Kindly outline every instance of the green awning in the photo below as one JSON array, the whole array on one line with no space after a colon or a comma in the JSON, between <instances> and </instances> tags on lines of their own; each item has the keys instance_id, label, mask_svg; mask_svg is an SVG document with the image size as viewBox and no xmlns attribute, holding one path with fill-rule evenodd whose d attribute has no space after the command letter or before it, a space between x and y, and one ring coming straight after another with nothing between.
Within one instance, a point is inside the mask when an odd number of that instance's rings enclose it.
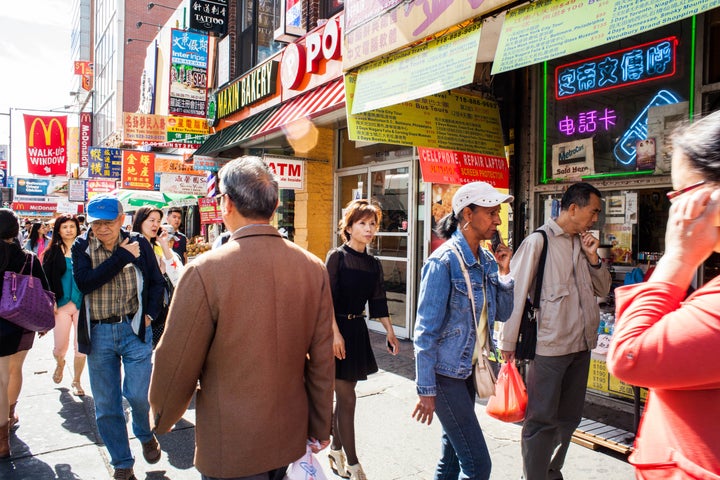
<instances>
[{"instance_id":1,"label":"green awning","mask_svg":"<svg viewBox=\"0 0 720 480\"><path fill-rule=\"evenodd\" d=\"M258 132L267 119L280 107L274 106L257 114L240 121L232 126L226 128L211 136L195 151L193 155L201 155L208 156L236 146L249 139Z\"/></svg>"}]
</instances>

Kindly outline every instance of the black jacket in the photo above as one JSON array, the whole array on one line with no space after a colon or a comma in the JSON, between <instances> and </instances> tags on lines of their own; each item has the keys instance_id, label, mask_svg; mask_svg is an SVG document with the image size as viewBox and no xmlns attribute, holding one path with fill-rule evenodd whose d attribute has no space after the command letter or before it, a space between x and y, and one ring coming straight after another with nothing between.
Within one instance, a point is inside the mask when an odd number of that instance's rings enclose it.
<instances>
[{"instance_id":1,"label":"black jacket","mask_svg":"<svg viewBox=\"0 0 720 480\"><path fill-rule=\"evenodd\" d=\"M136 241L140 243L140 256L136 258L124 248L117 247L110 257L99 266L93 269L89 251L89 237L91 229L84 234L78 237L72 247L73 273L75 281L79 289L84 294L80 309L78 327L78 348L82 353L89 354L91 349L89 307L87 303L87 295L114 278L128 263L133 263L139 270L142 282L140 307L132 323L135 334L143 341L145 340L145 315L149 315L153 318L157 318L160 312L165 283L152 248L149 242L140 233L120 231L121 240L129 237L131 242Z\"/></svg>"},{"instance_id":2,"label":"black jacket","mask_svg":"<svg viewBox=\"0 0 720 480\"><path fill-rule=\"evenodd\" d=\"M60 245L56 245L45 251L43 258L42 266L49 284L49 288L55 295L56 300L58 301L63 298L64 293L62 283L62 277L65 273L67 269L65 258L65 255Z\"/></svg>"}]
</instances>

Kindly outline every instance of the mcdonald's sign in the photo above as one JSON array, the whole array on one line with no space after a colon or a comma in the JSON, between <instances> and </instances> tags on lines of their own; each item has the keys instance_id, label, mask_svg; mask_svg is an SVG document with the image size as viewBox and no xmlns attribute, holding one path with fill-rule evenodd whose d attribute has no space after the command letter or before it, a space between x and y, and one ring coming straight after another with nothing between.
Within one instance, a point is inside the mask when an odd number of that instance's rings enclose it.
<instances>
[{"instance_id":1,"label":"mcdonald's sign","mask_svg":"<svg viewBox=\"0 0 720 480\"><path fill-rule=\"evenodd\" d=\"M26 133L26 146L28 173L38 175L64 175L67 171L67 116L39 116L23 114Z\"/></svg>"}]
</instances>

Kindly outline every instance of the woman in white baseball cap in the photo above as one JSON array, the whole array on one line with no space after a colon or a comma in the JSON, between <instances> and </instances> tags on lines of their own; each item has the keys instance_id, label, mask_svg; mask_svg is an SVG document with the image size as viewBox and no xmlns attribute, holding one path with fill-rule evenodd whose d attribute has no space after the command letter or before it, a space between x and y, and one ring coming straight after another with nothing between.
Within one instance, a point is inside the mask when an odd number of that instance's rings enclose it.
<instances>
[{"instance_id":1,"label":"woman in white baseball cap","mask_svg":"<svg viewBox=\"0 0 720 480\"><path fill-rule=\"evenodd\" d=\"M506 321L512 312L514 283L510 275L511 250L501 242L492 253L483 244L492 238L501 222L499 215L501 204L513 202L513 196L499 192L486 182L473 182L460 187L452 199L453 211L439 222L435 232L447 241L432 253L423 267L415 329L416 385L419 399L412 415L420 422L430 424L435 413L442 424L442 454L434 478L455 478L488 479L491 471L491 460L481 429L474 412L476 391L473 379L474 364L484 352L476 348L477 343L487 346L481 350L493 350L492 329L494 321ZM473 291L469 293L464 270L469 274Z\"/></svg>"}]
</instances>

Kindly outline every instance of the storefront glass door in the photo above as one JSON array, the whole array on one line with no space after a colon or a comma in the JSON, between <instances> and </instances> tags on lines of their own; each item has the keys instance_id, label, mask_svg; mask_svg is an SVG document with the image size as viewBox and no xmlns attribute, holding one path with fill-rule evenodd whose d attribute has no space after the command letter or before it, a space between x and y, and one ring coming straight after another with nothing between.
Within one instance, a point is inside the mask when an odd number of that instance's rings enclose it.
<instances>
[{"instance_id":1,"label":"storefront glass door","mask_svg":"<svg viewBox=\"0 0 720 480\"><path fill-rule=\"evenodd\" d=\"M353 199L367 198L381 206L383 216L380 227L375 239L369 248L369 253L377 257L382 264L390 314L396 335L403 338L410 338L409 312L408 291L408 275L412 246L409 240L413 224L410 216L412 211L409 202L413 195L411 191L411 161L387 165L376 165L369 167L358 168L338 173L338 197L337 218L341 218L343 207ZM378 322L371 320L368 326L373 330L384 332L382 325Z\"/></svg>"}]
</instances>

